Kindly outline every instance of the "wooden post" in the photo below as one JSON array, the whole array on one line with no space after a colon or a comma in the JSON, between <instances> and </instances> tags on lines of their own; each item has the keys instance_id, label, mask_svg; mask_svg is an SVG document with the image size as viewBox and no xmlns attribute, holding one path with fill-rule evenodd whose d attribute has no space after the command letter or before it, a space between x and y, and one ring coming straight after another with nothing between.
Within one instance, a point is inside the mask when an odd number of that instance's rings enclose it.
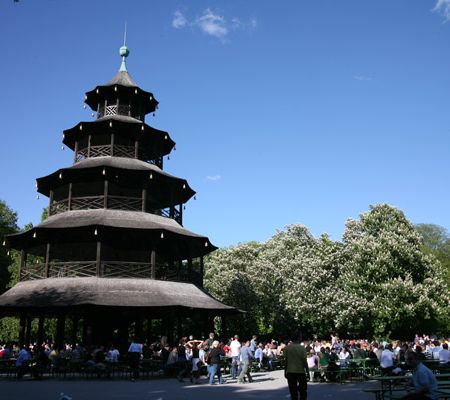
<instances>
[{"instance_id":1,"label":"wooden post","mask_svg":"<svg viewBox=\"0 0 450 400\"><path fill-rule=\"evenodd\" d=\"M135 336L141 340L143 339L143 322L141 317L137 317L135 320L135 333L134 331Z\"/></svg>"},{"instance_id":2,"label":"wooden post","mask_svg":"<svg viewBox=\"0 0 450 400\"><path fill-rule=\"evenodd\" d=\"M78 141L75 142L74 151L74 158L73 163L75 164L77 162L78 150Z\"/></svg>"},{"instance_id":3,"label":"wooden post","mask_svg":"<svg viewBox=\"0 0 450 400\"><path fill-rule=\"evenodd\" d=\"M54 191L52 190L50 190L49 195L49 206L48 215L51 216L52 214L52 208L54 195Z\"/></svg>"},{"instance_id":4,"label":"wooden post","mask_svg":"<svg viewBox=\"0 0 450 400\"><path fill-rule=\"evenodd\" d=\"M44 269L45 278L48 278L50 274L49 262L50 254L50 243L47 243L46 247L45 262L45 271Z\"/></svg>"},{"instance_id":5,"label":"wooden post","mask_svg":"<svg viewBox=\"0 0 450 400\"><path fill-rule=\"evenodd\" d=\"M24 341L26 346L29 346L31 342L31 326L32 320L31 316L28 316L26 319L25 339Z\"/></svg>"},{"instance_id":6,"label":"wooden post","mask_svg":"<svg viewBox=\"0 0 450 400\"><path fill-rule=\"evenodd\" d=\"M142 190L142 212L146 212L147 195L147 190L148 189L144 188Z\"/></svg>"},{"instance_id":7,"label":"wooden post","mask_svg":"<svg viewBox=\"0 0 450 400\"><path fill-rule=\"evenodd\" d=\"M192 282L192 271L193 267L192 262L192 257L189 257L188 260L188 282Z\"/></svg>"},{"instance_id":8,"label":"wooden post","mask_svg":"<svg viewBox=\"0 0 450 400\"><path fill-rule=\"evenodd\" d=\"M70 182L69 185L68 202L68 210L69 212L72 208L72 182Z\"/></svg>"},{"instance_id":9,"label":"wooden post","mask_svg":"<svg viewBox=\"0 0 450 400\"><path fill-rule=\"evenodd\" d=\"M65 316L64 314L60 314L57 318L56 336L55 341L56 348L57 350L61 350L62 349L64 345L65 333Z\"/></svg>"},{"instance_id":10,"label":"wooden post","mask_svg":"<svg viewBox=\"0 0 450 400\"><path fill-rule=\"evenodd\" d=\"M147 326L146 335L147 343L149 344L151 343L152 329L152 319L151 317L147 317Z\"/></svg>"},{"instance_id":11,"label":"wooden post","mask_svg":"<svg viewBox=\"0 0 450 400\"><path fill-rule=\"evenodd\" d=\"M19 267L19 281L23 280L22 279L22 276L26 268L27 258L27 253L23 250L21 250L20 264Z\"/></svg>"},{"instance_id":12,"label":"wooden post","mask_svg":"<svg viewBox=\"0 0 450 400\"><path fill-rule=\"evenodd\" d=\"M151 279L155 279L156 277L156 250L154 245L152 245L151 256L151 262L150 260L151 266Z\"/></svg>"},{"instance_id":13,"label":"wooden post","mask_svg":"<svg viewBox=\"0 0 450 400\"><path fill-rule=\"evenodd\" d=\"M103 272L101 262L101 241L97 241L96 258L96 271L97 277L99 277L103 276Z\"/></svg>"},{"instance_id":14,"label":"wooden post","mask_svg":"<svg viewBox=\"0 0 450 400\"><path fill-rule=\"evenodd\" d=\"M139 142L137 139L135 142L135 156L134 158L138 159L139 157L138 158L139 154Z\"/></svg>"},{"instance_id":15,"label":"wooden post","mask_svg":"<svg viewBox=\"0 0 450 400\"><path fill-rule=\"evenodd\" d=\"M179 207L179 221L178 221L180 225L182 225L183 213L183 204L180 204Z\"/></svg>"},{"instance_id":16,"label":"wooden post","mask_svg":"<svg viewBox=\"0 0 450 400\"><path fill-rule=\"evenodd\" d=\"M26 315L23 313L21 313L20 316L19 335L19 347L21 347L24 345L25 341L25 337L26 321Z\"/></svg>"},{"instance_id":17,"label":"wooden post","mask_svg":"<svg viewBox=\"0 0 450 400\"><path fill-rule=\"evenodd\" d=\"M108 180L105 180L104 183L104 209L107 209L108 207Z\"/></svg>"},{"instance_id":18,"label":"wooden post","mask_svg":"<svg viewBox=\"0 0 450 400\"><path fill-rule=\"evenodd\" d=\"M114 133L111 133L111 140L110 155L113 156L114 156Z\"/></svg>"},{"instance_id":19,"label":"wooden post","mask_svg":"<svg viewBox=\"0 0 450 400\"><path fill-rule=\"evenodd\" d=\"M44 341L44 325L45 317L42 315L40 315L38 320L38 324L37 341L38 346L42 345Z\"/></svg>"},{"instance_id":20,"label":"wooden post","mask_svg":"<svg viewBox=\"0 0 450 400\"><path fill-rule=\"evenodd\" d=\"M72 318L72 346L76 346L75 345L77 342L78 327L79 321L79 317L76 315L75 314Z\"/></svg>"},{"instance_id":21,"label":"wooden post","mask_svg":"<svg viewBox=\"0 0 450 400\"><path fill-rule=\"evenodd\" d=\"M203 283L204 269L204 258L202 255L200 258L200 287L204 288L203 287Z\"/></svg>"},{"instance_id":22,"label":"wooden post","mask_svg":"<svg viewBox=\"0 0 450 400\"><path fill-rule=\"evenodd\" d=\"M87 156L89 159L90 155L91 139L91 135L88 135L88 149ZM106 112L106 107L105 110Z\"/></svg>"},{"instance_id":23,"label":"wooden post","mask_svg":"<svg viewBox=\"0 0 450 400\"><path fill-rule=\"evenodd\" d=\"M179 259L176 265L176 278L179 282L181 279L181 277L180 277L182 269L182 261L183 260Z\"/></svg>"}]
</instances>

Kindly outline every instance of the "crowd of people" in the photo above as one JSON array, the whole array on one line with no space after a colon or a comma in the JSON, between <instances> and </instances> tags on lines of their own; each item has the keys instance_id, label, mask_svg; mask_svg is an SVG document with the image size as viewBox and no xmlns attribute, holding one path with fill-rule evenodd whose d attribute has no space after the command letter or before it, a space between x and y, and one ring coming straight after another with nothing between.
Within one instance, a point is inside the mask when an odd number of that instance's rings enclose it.
<instances>
[{"instance_id":1,"label":"crowd of people","mask_svg":"<svg viewBox=\"0 0 450 400\"><path fill-rule=\"evenodd\" d=\"M206 375L210 384L214 384L216 379L220 383L224 383L223 371L228 368L230 373L229 380L234 380L239 383L252 382L251 371L255 369L265 369L270 371L276 367L283 367L285 359L285 350L290 341L260 341L257 336L241 341L238 334L224 341L217 341L214 333L210 333L208 338L181 337L175 345L168 342L166 337L156 338L150 343L141 343L138 338L134 339L126 352L120 353L115 345L86 348L79 344L71 345L67 344L59 351L50 343L20 347L10 343L0 346L0 360L13 358L17 369L17 377L20 379L32 363L38 366L37 371L56 368L61 360L77 361L91 367L98 367L99 372L104 365L122 362L129 364L132 380L138 379L142 360L149 359L158 361L162 372L179 380L189 379L194 383L199 383L201 375ZM450 366L450 353L448 346L450 339L416 335L412 341L379 342L362 339L341 339L335 334L326 340L306 340L301 343L307 355L308 379L312 382L335 381L340 368L348 366L359 359L373 360L373 365L379 366L383 374L403 373L406 366L406 357L409 351L414 351L420 359L434 359L444 366Z\"/></svg>"}]
</instances>

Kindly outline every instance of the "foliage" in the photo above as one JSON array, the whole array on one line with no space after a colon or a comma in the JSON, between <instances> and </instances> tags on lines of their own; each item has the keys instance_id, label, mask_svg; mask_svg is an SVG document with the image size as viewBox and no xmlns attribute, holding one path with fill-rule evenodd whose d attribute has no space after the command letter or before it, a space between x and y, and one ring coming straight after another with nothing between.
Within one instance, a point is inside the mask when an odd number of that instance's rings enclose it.
<instances>
[{"instance_id":1,"label":"foliage","mask_svg":"<svg viewBox=\"0 0 450 400\"><path fill-rule=\"evenodd\" d=\"M287 335L297 328L310 337L314 334L324 336L336 330L342 335L390 336L407 337L417 331L436 331L448 328L449 294L445 281L445 271L433 255L424 251L422 237L401 211L387 204L373 206L357 220L348 220L342 242L334 242L325 235L315 239L303 225L292 225L277 233L266 243L246 243L220 250L208 257L205 263L205 287L221 301L247 311L245 319L235 323L237 332Z\"/></svg>"},{"instance_id":2,"label":"foliage","mask_svg":"<svg viewBox=\"0 0 450 400\"><path fill-rule=\"evenodd\" d=\"M422 238L422 248L425 253L431 254L439 260L447 272L447 282L450 288L450 236L445 228L434 224L419 224L415 226Z\"/></svg>"},{"instance_id":3,"label":"foliage","mask_svg":"<svg viewBox=\"0 0 450 400\"><path fill-rule=\"evenodd\" d=\"M5 236L14 233L18 232L17 219L17 213L10 209L4 201L0 200L0 240L3 242ZM7 288L10 280L10 273L8 268L12 261L12 254L8 254L8 250L2 245L0 248L0 294L4 292Z\"/></svg>"}]
</instances>

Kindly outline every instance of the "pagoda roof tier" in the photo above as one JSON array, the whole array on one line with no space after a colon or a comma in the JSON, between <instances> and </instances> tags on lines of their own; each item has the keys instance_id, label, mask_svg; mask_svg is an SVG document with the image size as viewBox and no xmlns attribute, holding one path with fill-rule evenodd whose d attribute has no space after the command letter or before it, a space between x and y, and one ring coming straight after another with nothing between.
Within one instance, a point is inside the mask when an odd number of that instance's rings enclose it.
<instances>
[{"instance_id":1,"label":"pagoda roof tier","mask_svg":"<svg viewBox=\"0 0 450 400\"><path fill-rule=\"evenodd\" d=\"M152 191L152 196L159 201L162 207L186 203L196 192L190 188L188 182L184 179L173 176L165 172L155 165L137 159L129 158L104 156L104 157L87 158L67 168L62 168L47 176L43 177L37 179L37 188L38 192L46 196L50 196L50 190L54 190L69 183L86 183L108 179L112 182L124 183L128 186L135 184L136 188L151 187L157 188Z\"/></svg>"},{"instance_id":2,"label":"pagoda roof tier","mask_svg":"<svg viewBox=\"0 0 450 400\"><path fill-rule=\"evenodd\" d=\"M30 310L35 309L58 309L70 307L95 306L141 309L150 308L155 311L166 311L171 308L189 311L197 310L207 312L216 312L220 314L235 314L241 311L233 307L223 304L193 284L177 282L145 279L109 278L83 277L78 278L51 278L20 282L0 296L0 307L3 312L24 309Z\"/></svg>"},{"instance_id":3,"label":"pagoda roof tier","mask_svg":"<svg viewBox=\"0 0 450 400\"><path fill-rule=\"evenodd\" d=\"M76 210L65 212L48 217L44 222L26 231L6 236L6 245L11 248L20 249L29 249L32 254L35 247L36 255L41 255L39 249L40 245L50 242L70 243L95 242L101 240L112 244L116 243L122 246L126 245L132 248L147 248L152 242L157 244L159 254L168 255L176 255L181 259L189 257L195 258L205 255L217 249L207 238L185 229L173 219L153 214L135 211L127 211L107 209L94 209L90 210Z\"/></svg>"},{"instance_id":4,"label":"pagoda roof tier","mask_svg":"<svg viewBox=\"0 0 450 400\"><path fill-rule=\"evenodd\" d=\"M85 122L81 122L69 129L64 130L63 143L72 150L75 150L75 143L87 138L88 135L97 136L114 133L114 134L134 141L139 139L140 145L157 152L156 156L163 156L169 154L175 145L175 143L170 137L168 132L156 129L146 124L139 120L132 117L120 115L113 115L100 118L94 121Z\"/></svg>"},{"instance_id":5,"label":"pagoda roof tier","mask_svg":"<svg viewBox=\"0 0 450 400\"><path fill-rule=\"evenodd\" d=\"M93 111L97 111L98 104L106 99L121 98L128 98L133 102L142 104L144 113L147 114L155 111L159 103L154 97L152 93L143 90L136 85L127 71L118 71L114 78L107 84L97 86L92 90L85 93L85 102Z\"/></svg>"}]
</instances>

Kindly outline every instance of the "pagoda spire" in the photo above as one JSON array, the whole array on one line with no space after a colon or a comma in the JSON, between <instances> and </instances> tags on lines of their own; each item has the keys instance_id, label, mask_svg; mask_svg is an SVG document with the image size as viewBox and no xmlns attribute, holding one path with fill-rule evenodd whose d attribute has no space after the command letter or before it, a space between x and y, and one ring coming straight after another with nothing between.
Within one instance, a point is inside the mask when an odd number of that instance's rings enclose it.
<instances>
[{"instance_id":1,"label":"pagoda spire","mask_svg":"<svg viewBox=\"0 0 450 400\"><path fill-rule=\"evenodd\" d=\"M127 58L130 52L126 45L126 39L127 27L127 23L125 22L124 38L124 42L122 47L120 49L120 55L122 58L122 62L119 71L124 72L129 72L127 71L126 62L126 56Z\"/></svg>"}]
</instances>

